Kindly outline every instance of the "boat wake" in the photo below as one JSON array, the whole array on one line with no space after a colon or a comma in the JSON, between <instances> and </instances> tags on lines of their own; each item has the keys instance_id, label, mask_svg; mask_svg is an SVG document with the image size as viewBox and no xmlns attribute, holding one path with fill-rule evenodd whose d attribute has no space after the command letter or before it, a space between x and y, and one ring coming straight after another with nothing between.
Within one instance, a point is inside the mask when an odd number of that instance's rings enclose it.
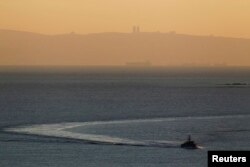
<instances>
[{"instance_id":1,"label":"boat wake","mask_svg":"<svg viewBox=\"0 0 250 167\"><path fill-rule=\"evenodd\" d=\"M142 141L124 138L114 137L106 135L100 135L90 134L71 132L70 129L72 128L90 126L104 124L118 123L118 121L112 121L108 122L88 122L82 123L78 122L72 123L47 124L38 125L24 126L23 126L5 129L4 131L8 132L24 134L43 136L62 138L94 144L122 145L139 146L165 147L179 147L179 143L178 142L170 141ZM119 121L120 123L124 123L128 121Z\"/></svg>"},{"instance_id":2,"label":"boat wake","mask_svg":"<svg viewBox=\"0 0 250 167\"><path fill-rule=\"evenodd\" d=\"M176 121L183 120L181 121L190 120L197 120L216 119L239 118L243 118L250 117L250 115L230 115L226 116L216 116L194 117L181 117L163 118L147 119L127 120L107 121L85 122L73 122L67 123L47 124L35 125L25 126L21 126L9 128L4 129L4 131L14 133L43 136L61 138L77 141L90 143L95 144L123 145L138 146L156 147L173 148L180 148L181 141L153 140L155 141L143 140L137 140L125 138L116 137L105 135L91 134L75 132L71 131L72 128L83 127L87 127L99 125L103 125L112 124L110 125L121 124L144 123L168 121Z\"/></svg>"}]
</instances>

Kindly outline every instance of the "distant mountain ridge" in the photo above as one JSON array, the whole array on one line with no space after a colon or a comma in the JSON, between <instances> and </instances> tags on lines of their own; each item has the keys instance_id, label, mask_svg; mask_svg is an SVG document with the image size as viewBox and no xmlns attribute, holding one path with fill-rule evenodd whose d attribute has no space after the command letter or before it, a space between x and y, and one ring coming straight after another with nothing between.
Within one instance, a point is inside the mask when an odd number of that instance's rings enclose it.
<instances>
[{"instance_id":1,"label":"distant mountain ridge","mask_svg":"<svg viewBox=\"0 0 250 167\"><path fill-rule=\"evenodd\" d=\"M135 33L115 33L117 32L89 34L83 35L73 33L69 34L53 35L45 35L36 33L8 30L0 30L0 65L124 65L128 62L149 62L154 65L185 66L228 65L250 65L250 39L233 38L209 36L199 36L170 33L147 32Z\"/></svg>"}]
</instances>

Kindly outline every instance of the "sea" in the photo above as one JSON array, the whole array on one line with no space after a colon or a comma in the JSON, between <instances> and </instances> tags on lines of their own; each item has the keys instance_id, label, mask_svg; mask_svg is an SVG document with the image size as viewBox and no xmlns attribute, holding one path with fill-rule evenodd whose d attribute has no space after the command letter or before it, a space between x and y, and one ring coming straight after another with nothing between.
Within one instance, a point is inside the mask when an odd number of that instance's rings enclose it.
<instances>
[{"instance_id":1,"label":"sea","mask_svg":"<svg viewBox=\"0 0 250 167\"><path fill-rule=\"evenodd\" d=\"M17 67L6 67L0 67L0 167L7 167L200 167L207 166L207 151L212 150L250 150L250 68L244 67L169 68L163 67L128 67ZM200 149L183 149L179 145L186 141L189 134L198 145Z\"/></svg>"}]
</instances>

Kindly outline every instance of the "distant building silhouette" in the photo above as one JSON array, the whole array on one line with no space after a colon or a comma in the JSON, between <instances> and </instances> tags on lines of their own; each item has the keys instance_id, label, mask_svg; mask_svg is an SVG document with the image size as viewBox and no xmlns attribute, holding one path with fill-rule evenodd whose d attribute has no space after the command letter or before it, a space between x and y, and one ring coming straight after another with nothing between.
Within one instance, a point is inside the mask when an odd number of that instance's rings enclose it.
<instances>
[{"instance_id":1,"label":"distant building silhouette","mask_svg":"<svg viewBox=\"0 0 250 167\"><path fill-rule=\"evenodd\" d=\"M138 34L140 32L140 28L141 27L137 26L137 30L136 30Z\"/></svg>"},{"instance_id":2,"label":"distant building silhouette","mask_svg":"<svg viewBox=\"0 0 250 167\"><path fill-rule=\"evenodd\" d=\"M136 33L136 26L133 26L132 32L135 33Z\"/></svg>"},{"instance_id":3,"label":"distant building silhouette","mask_svg":"<svg viewBox=\"0 0 250 167\"><path fill-rule=\"evenodd\" d=\"M127 61L126 66L135 67L151 67L152 65L153 64L149 61L139 61L137 62L128 62Z\"/></svg>"},{"instance_id":4,"label":"distant building silhouette","mask_svg":"<svg viewBox=\"0 0 250 167\"><path fill-rule=\"evenodd\" d=\"M140 27L138 26L133 26L132 31L134 33L140 33Z\"/></svg>"},{"instance_id":5,"label":"distant building silhouette","mask_svg":"<svg viewBox=\"0 0 250 167\"><path fill-rule=\"evenodd\" d=\"M174 35L176 35L176 31L170 31L169 34Z\"/></svg>"}]
</instances>

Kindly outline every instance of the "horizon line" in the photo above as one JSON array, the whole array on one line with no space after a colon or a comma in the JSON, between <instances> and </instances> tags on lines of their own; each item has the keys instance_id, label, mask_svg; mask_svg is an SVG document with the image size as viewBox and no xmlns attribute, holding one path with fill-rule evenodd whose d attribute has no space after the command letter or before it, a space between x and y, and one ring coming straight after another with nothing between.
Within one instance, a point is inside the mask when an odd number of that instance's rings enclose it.
<instances>
[{"instance_id":1,"label":"horizon line","mask_svg":"<svg viewBox=\"0 0 250 167\"><path fill-rule=\"evenodd\" d=\"M179 33L173 30L167 31L168 32L162 31L142 31L134 33L133 31L129 32L110 31L96 32L82 33L78 33L74 31L62 33L55 34L57 33L50 34L39 32L24 30L10 29L0 28L0 31L8 31L21 32L37 34L41 35L50 36L68 35L88 35L95 34L112 33L129 34L135 34L152 33L163 34L180 35L194 36L205 37L223 38L244 39L250 39L250 37L244 37L228 36L224 36L213 34L206 34L208 35L202 34L193 34L183 33Z\"/></svg>"}]
</instances>

